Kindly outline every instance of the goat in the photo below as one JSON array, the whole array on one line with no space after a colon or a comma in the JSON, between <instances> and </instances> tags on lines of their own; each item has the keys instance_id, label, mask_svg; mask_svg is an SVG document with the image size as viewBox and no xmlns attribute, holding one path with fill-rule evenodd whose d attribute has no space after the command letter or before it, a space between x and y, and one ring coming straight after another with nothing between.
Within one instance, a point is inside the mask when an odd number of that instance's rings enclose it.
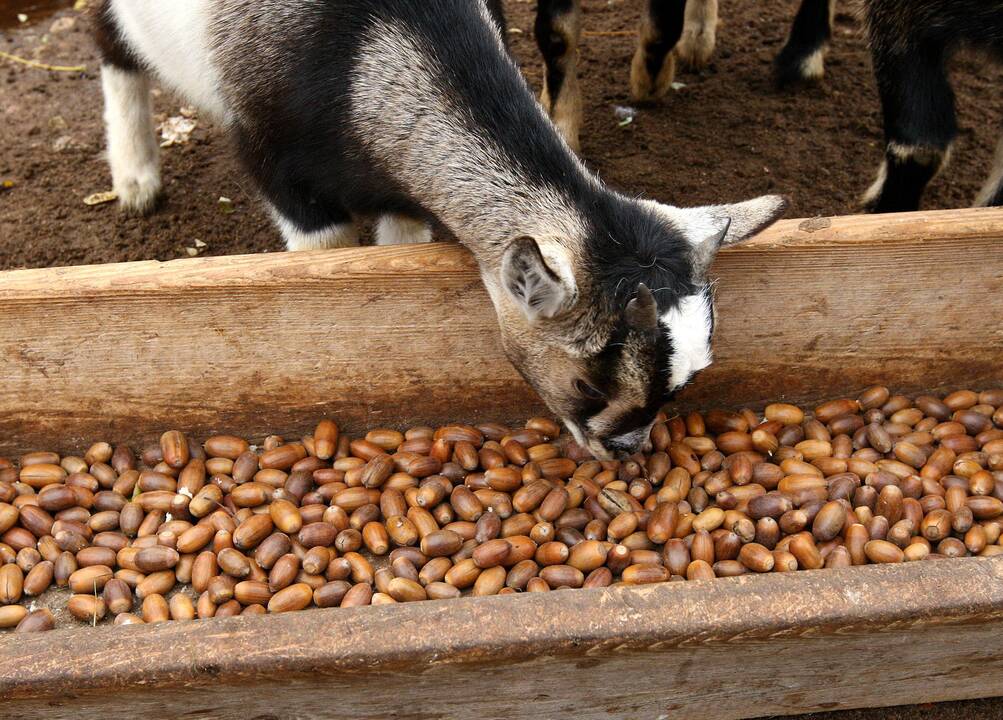
<instances>
[{"instance_id":1,"label":"goat","mask_svg":"<svg viewBox=\"0 0 1003 720\"><path fill-rule=\"evenodd\" d=\"M859 5L867 34L883 115L886 150L875 181L863 196L864 209L873 212L896 212L917 210L928 182L946 165L958 130L954 105L954 96L946 70L947 61L962 46L971 46L998 58L1003 57L1003 3L999 0L917 0L908 3L895 0L865 0ZM834 0L803 0L788 41L776 62L778 80L783 84L798 80L815 80L822 76L824 51L830 37ZM1003 206L1003 137L996 150L993 170L974 202L981 206Z\"/></svg>"},{"instance_id":2,"label":"goat","mask_svg":"<svg viewBox=\"0 0 1003 720\"><path fill-rule=\"evenodd\" d=\"M863 208L874 213L917 210L926 186L948 161L957 129L953 95L945 64L960 46L969 45L1003 58L1003 3L998 0L918 0L909 3L896 0L862 0L859 4L865 22L884 118L886 151L875 181L863 196ZM717 18L717 0L646 0L637 46L631 66L631 95L639 100L660 98L668 91L675 73L674 55L696 66L706 63L714 49ZM581 33L581 0L540 0L535 32L546 66L541 102L573 148L578 149L581 118L581 95L576 74L577 48ZM774 78L779 87L820 80L824 74L824 60L832 35L835 0L802 0L786 42L774 61ZM1003 141L1001 137L991 173L974 202L981 206L1003 206Z\"/></svg>"},{"instance_id":3,"label":"goat","mask_svg":"<svg viewBox=\"0 0 1003 720\"><path fill-rule=\"evenodd\" d=\"M581 444L600 457L641 448L659 408L711 361L712 297L706 274L719 248L745 240L777 219L787 204L781 196L765 196L737 204L681 209L612 191L583 166L542 111L506 48L499 3L479 0L259 0L251 5L239 0L105 0L98 21L110 159L115 188L126 209L149 210L160 187L148 89L153 76L220 120L234 141L239 157L267 201L290 249L344 246L356 242L355 219L379 215L378 242L425 240L432 221L472 251L498 317L503 346L509 359Z\"/></svg>"},{"instance_id":4,"label":"goat","mask_svg":"<svg viewBox=\"0 0 1003 720\"><path fill-rule=\"evenodd\" d=\"M925 187L947 162L958 130L953 95L945 64L958 48L968 45L1003 59L1003 3L999 0L920 0L904 3L887 0L868 0L864 7L864 16L882 108L886 149L876 180L864 197L865 207L874 213L917 210ZM976 198L976 206L1003 206L1003 141L1002 137L996 151L993 170Z\"/></svg>"}]
</instances>

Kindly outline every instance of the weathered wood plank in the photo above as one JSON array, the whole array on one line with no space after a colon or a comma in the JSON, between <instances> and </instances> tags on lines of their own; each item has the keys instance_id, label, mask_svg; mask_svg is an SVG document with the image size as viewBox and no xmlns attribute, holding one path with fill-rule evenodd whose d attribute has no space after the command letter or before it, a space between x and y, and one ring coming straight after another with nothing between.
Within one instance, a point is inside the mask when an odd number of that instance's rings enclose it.
<instances>
[{"instance_id":1,"label":"weathered wood plank","mask_svg":"<svg viewBox=\"0 0 1003 720\"><path fill-rule=\"evenodd\" d=\"M0 454L41 447L69 450L97 437L137 442L163 426L184 426L196 433L227 429L252 434L302 432L322 413L338 417L348 428L464 419L517 419L542 410L538 400L502 356L494 316L470 257L458 246L438 245L216 258L11 272L0 274L0 349L4 380L0 385ZM953 385L995 386L1002 383L1003 309L1003 211L965 210L782 222L746 246L724 252L716 265L720 317L715 364L680 400L685 405L761 403L779 397L802 401L856 391L871 381L882 381L908 392Z\"/></svg>"},{"instance_id":2,"label":"weathered wood plank","mask_svg":"<svg viewBox=\"0 0 1003 720\"><path fill-rule=\"evenodd\" d=\"M89 710L111 720L147 711L159 717L278 718L425 718L654 717L720 720L845 707L877 706L1003 694L1003 559L961 559L911 564L735 578L642 587L466 599L372 608L318 610L264 618L237 618L162 625L61 630L39 636L0 636L0 718L25 717L40 711L48 718L76 718Z\"/></svg>"}]
</instances>

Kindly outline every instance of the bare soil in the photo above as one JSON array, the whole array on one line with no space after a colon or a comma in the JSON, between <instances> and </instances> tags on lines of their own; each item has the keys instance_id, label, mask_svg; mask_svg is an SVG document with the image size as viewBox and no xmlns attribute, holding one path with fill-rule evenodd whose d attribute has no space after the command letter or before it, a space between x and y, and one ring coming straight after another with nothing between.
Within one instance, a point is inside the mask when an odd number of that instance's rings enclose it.
<instances>
[{"instance_id":1,"label":"bare soil","mask_svg":"<svg viewBox=\"0 0 1003 720\"><path fill-rule=\"evenodd\" d=\"M855 212L859 195L871 181L882 153L881 119L868 54L853 16L838 14L825 82L817 86L779 94L770 82L770 62L782 44L799 0L723 3L717 50L710 66L700 73L680 72L681 87L658 105L640 107L633 123L620 127L614 108L631 104L626 86L639 6L638 0L584 0L586 33L580 53L585 99L583 157L614 187L681 205L731 201L767 192L784 192L793 198L792 216L834 215ZM47 71L0 58L0 269L53 266L227 254L278 251L283 247L247 178L240 171L227 140L211 123L200 118L189 142L163 149L165 199L156 213L146 218L125 218L113 204L84 205L84 197L111 188L104 157L98 56L89 34L89 19L68 0L0 0L0 51L40 63L87 68L77 72ZM969 57L957 59L954 72L961 127L951 166L933 183L925 199L928 209L969 206L987 173L1003 121L1002 72ZM820 720L929 720L1003 717L1003 705L997 700L975 701L813 715ZM534 88L540 87L540 61L532 38L533 0L507 0L512 46ZM154 106L163 118L180 115L181 100L158 91ZM60 611L66 596L54 592L40 601Z\"/></svg>"},{"instance_id":2,"label":"bare soil","mask_svg":"<svg viewBox=\"0 0 1003 720\"><path fill-rule=\"evenodd\" d=\"M702 73L680 72L678 80L685 85L659 104L639 108L634 122L622 128L614 114L616 105L630 105L627 81L639 0L584 0L586 32L580 54L586 105L582 155L611 185L679 205L731 201L766 192L785 192L793 198L792 217L853 213L859 196L871 181L882 152L881 122L868 54L852 15L838 14L826 80L820 86L779 94L770 83L770 62L784 39L798 1L724 3L715 59ZM247 177L238 168L226 137L202 118L188 143L163 150L165 202L148 218L124 218L113 203L87 207L82 198L111 186L104 158L98 59L85 14L67 7L71 0L3 0L0 9L0 51L49 64L87 67L84 72L51 72L0 59L0 179L14 184L0 195L0 269L184 257L192 252L214 255L282 250L281 242ZM994 90L1000 87L1001 71L970 58L960 58L954 74L962 129L951 166L934 182L925 201L928 208L969 206L988 170L1003 120L1003 99ZM534 87L540 86L540 60L532 38L533 0L508 0L512 45ZM156 109L163 117L178 116L182 102L165 91L156 96ZM220 206L219 197L230 198L232 206ZM16 19L20 11L29 16L25 24Z\"/></svg>"}]
</instances>

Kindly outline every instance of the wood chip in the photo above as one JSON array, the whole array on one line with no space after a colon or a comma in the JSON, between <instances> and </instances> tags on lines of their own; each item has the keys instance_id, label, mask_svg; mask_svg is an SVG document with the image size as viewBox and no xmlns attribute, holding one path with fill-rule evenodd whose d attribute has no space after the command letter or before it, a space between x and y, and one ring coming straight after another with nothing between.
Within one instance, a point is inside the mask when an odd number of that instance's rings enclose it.
<instances>
[{"instance_id":1,"label":"wood chip","mask_svg":"<svg viewBox=\"0 0 1003 720\"><path fill-rule=\"evenodd\" d=\"M94 193L85 197L83 201L85 205L91 206L103 204L116 200L118 196L115 191L106 191L102 192Z\"/></svg>"}]
</instances>

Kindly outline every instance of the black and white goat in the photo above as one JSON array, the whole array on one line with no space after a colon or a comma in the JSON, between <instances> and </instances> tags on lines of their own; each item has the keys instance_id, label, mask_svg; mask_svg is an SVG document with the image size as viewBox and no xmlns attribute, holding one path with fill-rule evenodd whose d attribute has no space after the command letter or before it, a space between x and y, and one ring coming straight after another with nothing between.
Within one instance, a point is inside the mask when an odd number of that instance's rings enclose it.
<instances>
[{"instance_id":1,"label":"black and white goat","mask_svg":"<svg viewBox=\"0 0 1003 720\"><path fill-rule=\"evenodd\" d=\"M1003 2L999 0L914 0L908 3L889 0L866 0L865 19L883 113L886 144L885 156L875 182L865 195L865 207L875 212L909 211L918 209L925 187L947 162L953 142L958 132L953 93L947 73L946 62L962 46L973 47L1003 61ZM993 170L976 199L977 206L1003 206L1003 141L1001 137L996 153Z\"/></svg>"},{"instance_id":2,"label":"black and white goat","mask_svg":"<svg viewBox=\"0 0 1003 720\"><path fill-rule=\"evenodd\" d=\"M886 150L876 180L863 197L864 208L874 213L917 210L926 186L947 162L957 129L953 95L945 64L959 47L970 46L986 51L987 57L1003 58L1003 2L996 0L857 0L847 4L860 11L866 25L883 113ZM717 19L717 0L645 0L638 42L631 68L631 93L635 99L659 98L667 92L674 75L676 55L693 65L705 64L714 48ZM542 103L573 148L578 146L582 102L577 76L577 48L581 33L581 0L540 0L535 33L546 64ZM802 0L785 44L774 61L774 77L780 87L819 80L824 76L824 60L831 39L836 0ZM1003 142L1001 138L991 174L974 202L978 206L1003 206Z\"/></svg>"},{"instance_id":3,"label":"black and white goat","mask_svg":"<svg viewBox=\"0 0 1003 720\"><path fill-rule=\"evenodd\" d=\"M865 0L851 5L859 8L866 28L883 114L886 151L875 182L864 195L864 207L873 212L917 211L928 182L946 165L958 130L953 96L946 65L957 49L968 46L984 52L985 58L1003 59L1003 3L999 0ZM782 83L795 80L812 80L822 76L824 54L829 40L835 0L803 0L787 44L776 60L777 76ZM976 198L976 206L1003 206L1003 137L997 149L992 172Z\"/></svg>"},{"instance_id":4,"label":"black and white goat","mask_svg":"<svg viewBox=\"0 0 1003 720\"><path fill-rule=\"evenodd\" d=\"M356 217L379 215L378 240L384 242L425 240L433 220L473 252L496 310L507 356L580 442L600 456L641 447L658 409L711 360L712 298L705 274L720 247L740 242L772 223L786 207L782 197L767 196L737 204L684 209L619 194L602 185L576 158L541 109L504 46L499 5L482 0L184 0L107 0L99 15L109 152L115 187L125 208L142 211L152 206L160 186L149 96L149 78L155 77L213 115L231 133L247 171L255 179L291 249L354 244Z\"/></svg>"}]
</instances>

